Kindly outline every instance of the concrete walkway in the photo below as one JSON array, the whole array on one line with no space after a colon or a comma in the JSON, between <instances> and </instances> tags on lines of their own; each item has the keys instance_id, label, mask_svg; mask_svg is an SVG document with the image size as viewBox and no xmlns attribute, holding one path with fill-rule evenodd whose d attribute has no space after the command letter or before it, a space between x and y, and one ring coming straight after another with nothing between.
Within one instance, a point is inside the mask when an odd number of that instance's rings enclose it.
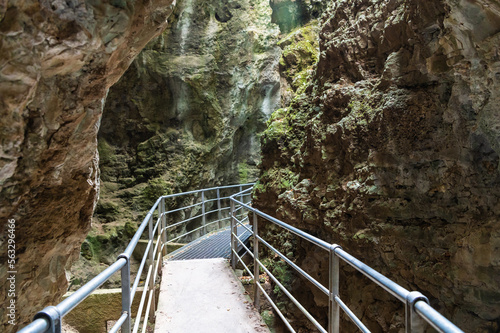
<instances>
[{"instance_id":1,"label":"concrete walkway","mask_svg":"<svg viewBox=\"0 0 500 333\"><path fill-rule=\"evenodd\" d=\"M216 259L200 259L181 261L168 261L164 263L159 303L156 315L155 333L185 333L189 332L208 333L250 333L257 332L268 333L269 331L247 296L244 295L244 289L230 268L227 260L220 258Z\"/></svg>"}]
</instances>

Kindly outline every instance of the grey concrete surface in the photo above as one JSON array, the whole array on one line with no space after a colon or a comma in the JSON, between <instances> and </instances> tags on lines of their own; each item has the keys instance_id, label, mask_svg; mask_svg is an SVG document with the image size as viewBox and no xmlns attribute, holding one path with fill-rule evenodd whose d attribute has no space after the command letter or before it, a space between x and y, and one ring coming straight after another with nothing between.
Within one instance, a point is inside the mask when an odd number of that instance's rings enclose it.
<instances>
[{"instance_id":1,"label":"grey concrete surface","mask_svg":"<svg viewBox=\"0 0 500 333\"><path fill-rule=\"evenodd\" d=\"M248 297L244 293L244 289L230 268L227 260L220 258L215 259L200 259L181 261L164 261L159 303L156 315L155 333L251 333L255 332L264 333L269 333L269 329L264 323Z\"/></svg>"}]
</instances>

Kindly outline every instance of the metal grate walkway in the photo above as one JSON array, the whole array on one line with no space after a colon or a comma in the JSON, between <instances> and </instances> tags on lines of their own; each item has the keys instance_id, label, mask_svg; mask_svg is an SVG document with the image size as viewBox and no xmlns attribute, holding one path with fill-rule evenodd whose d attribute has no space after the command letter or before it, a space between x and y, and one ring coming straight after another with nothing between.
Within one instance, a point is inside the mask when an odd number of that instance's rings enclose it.
<instances>
[{"instance_id":1,"label":"metal grate walkway","mask_svg":"<svg viewBox=\"0 0 500 333\"><path fill-rule=\"evenodd\" d=\"M230 242L231 233L229 227L218 232L207 235L192 242L182 247L171 253L168 257L168 259L173 261L178 260L203 259L216 258L222 258L229 259L231 251ZM245 243L247 242L251 235L249 231L240 226L237 230L238 237Z\"/></svg>"}]
</instances>

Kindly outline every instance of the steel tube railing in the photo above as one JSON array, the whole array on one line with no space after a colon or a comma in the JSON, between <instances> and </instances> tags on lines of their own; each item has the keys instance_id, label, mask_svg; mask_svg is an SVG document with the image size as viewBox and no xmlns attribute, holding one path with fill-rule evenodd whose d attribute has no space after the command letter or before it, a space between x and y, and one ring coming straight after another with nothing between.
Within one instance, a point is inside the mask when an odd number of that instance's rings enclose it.
<instances>
[{"instance_id":1,"label":"steel tube railing","mask_svg":"<svg viewBox=\"0 0 500 333\"><path fill-rule=\"evenodd\" d=\"M56 307L61 315L61 317L70 311L85 299L91 293L105 282L114 274L119 271L122 267L126 265L127 261L125 258L119 258L116 262L111 265L102 272L86 284L80 288L56 306Z\"/></svg>"},{"instance_id":2,"label":"steel tube railing","mask_svg":"<svg viewBox=\"0 0 500 333\"><path fill-rule=\"evenodd\" d=\"M355 268L364 275L371 279L375 283L383 288L402 302L406 302L406 297L410 292L406 289L400 286L399 285L370 267L341 249L337 248L335 251L336 255L340 257L345 262Z\"/></svg>"},{"instance_id":3,"label":"steel tube railing","mask_svg":"<svg viewBox=\"0 0 500 333\"><path fill-rule=\"evenodd\" d=\"M418 314L435 329L439 332L444 333L465 333L457 327L447 319L440 314L433 308L427 303L422 301L419 301L414 304L415 309Z\"/></svg>"},{"instance_id":4,"label":"steel tube railing","mask_svg":"<svg viewBox=\"0 0 500 333\"><path fill-rule=\"evenodd\" d=\"M289 322L275 303L267 293L262 286L261 286L259 282L257 285L259 289L260 289L262 293L271 305L281 319L282 321L291 333L295 333L296 332L293 328Z\"/></svg>"},{"instance_id":5,"label":"steel tube railing","mask_svg":"<svg viewBox=\"0 0 500 333\"><path fill-rule=\"evenodd\" d=\"M147 256L143 256L142 260L141 261L140 266L137 273L131 292L131 302L129 303L132 303L135 296L136 291L138 287L139 281L140 283L140 278L142 274L147 258ZM146 248L145 253L149 253L149 249L153 242L150 240Z\"/></svg>"},{"instance_id":6,"label":"steel tube railing","mask_svg":"<svg viewBox=\"0 0 500 333\"><path fill-rule=\"evenodd\" d=\"M44 332L48 331L51 325L49 319L45 318L40 318L36 319L31 323L25 327L18 331L18 333L35 333Z\"/></svg>"},{"instance_id":7,"label":"steel tube railing","mask_svg":"<svg viewBox=\"0 0 500 333\"><path fill-rule=\"evenodd\" d=\"M266 241L259 236L255 236L258 240L260 242L263 244L276 254L304 277L313 284L325 294L325 295L329 295L329 290L311 276L297 265L294 263L283 254L277 250Z\"/></svg>"},{"instance_id":8,"label":"steel tube railing","mask_svg":"<svg viewBox=\"0 0 500 333\"><path fill-rule=\"evenodd\" d=\"M281 283L261 262L260 260L256 260L257 262L260 266L266 273L276 284L280 289L297 307L316 327L319 330L324 333L328 333L327 332L317 321L298 301Z\"/></svg>"},{"instance_id":9,"label":"steel tube railing","mask_svg":"<svg viewBox=\"0 0 500 333\"><path fill-rule=\"evenodd\" d=\"M335 301L349 317L353 322L362 332L366 333L370 333L370 331L349 308L345 304L338 296L335 296Z\"/></svg>"},{"instance_id":10,"label":"steel tube railing","mask_svg":"<svg viewBox=\"0 0 500 333\"><path fill-rule=\"evenodd\" d=\"M200 202L198 203L187 206L172 210L171 210L164 212L165 215L169 215L168 214L184 210L189 209L194 207L199 206L203 203Z\"/></svg>"},{"instance_id":11,"label":"steel tube railing","mask_svg":"<svg viewBox=\"0 0 500 333\"><path fill-rule=\"evenodd\" d=\"M253 259L254 255L253 253L244 243L237 235L233 235L238 243L245 249L246 253L248 253Z\"/></svg>"},{"instance_id":12,"label":"steel tube railing","mask_svg":"<svg viewBox=\"0 0 500 333\"><path fill-rule=\"evenodd\" d=\"M110 332L115 333L120 329L124 333L131 333L131 305L139 286L141 276L147 261L149 266L142 297L133 330L136 333L140 324L147 294L149 294L146 310L145 318L153 316L155 308L154 300L155 287L162 258L161 254L166 247L168 229L201 217L205 221L204 227L225 221L231 217L222 218L222 212L228 210L230 207L223 207L221 203L231 198L228 196L220 197L220 190L227 189L242 188L253 186L253 182L247 184L222 186L162 196L158 198L144 218L124 251L114 263L56 306L49 306L36 315L34 321L19 331L23 333L40 333L50 331L56 333L61 333L61 318L73 309L114 274L121 269L122 289L122 313ZM130 257L148 226L148 241L145 252L141 260L137 275L131 289L130 284ZM165 207L165 199L202 193L202 202L167 211ZM202 214L192 217L173 225L167 226L166 215L191 208L202 205ZM205 212L205 204L217 201L218 209ZM218 220L208 222L204 219L208 216L218 211ZM217 199L208 199L204 196L211 191L217 191ZM153 225L153 216L158 217ZM157 244L153 246L153 241L156 237ZM143 326L143 331L147 325L147 321Z\"/></svg>"},{"instance_id":13,"label":"steel tube railing","mask_svg":"<svg viewBox=\"0 0 500 333\"><path fill-rule=\"evenodd\" d=\"M439 332L464 333L429 305L427 298L418 292L411 292L396 283L349 254L336 244L330 244L301 230L260 211L243 202L243 193L249 191L248 189L234 194L230 197L231 203L230 210L232 228L238 224L243 225L241 221L236 218L234 213L243 207L254 214L254 229L253 233L254 239L254 266L259 266L264 270L279 288L304 314L321 332L327 332L319 324L270 272L262 263L258 256L258 242L262 243L289 265L329 297L328 328L328 333L339 333L339 318L340 309L342 309L358 328L363 332L369 332L369 330L344 302L339 298L339 258L353 267L379 286L405 304L406 312L406 333L415 333L419 329L422 318ZM258 235L257 220L256 216L259 216L308 241L328 251L330 256L329 263L329 284L328 288L322 285L275 248ZM257 278L254 278L255 298L258 289L262 290L266 297L290 330L294 332L292 327L271 299L264 291ZM235 242L231 241L233 255L231 259L233 268L235 268L237 258L243 265L244 264L237 255ZM250 228L244 228L251 232ZM232 234L233 238L237 235ZM258 274L254 272L253 276Z\"/></svg>"},{"instance_id":14,"label":"steel tube railing","mask_svg":"<svg viewBox=\"0 0 500 333\"><path fill-rule=\"evenodd\" d=\"M289 330L295 332L292 326L259 282L259 273L261 268L317 329L322 332L335 333L339 332L339 314L341 308L362 332L369 332L367 328L344 302L339 298L339 259L341 259L405 304L406 314L406 333L415 333L417 326L424 321L440 332L464 333L429 305L427 298L418 292L409 291L352 256L336 244L330 244L322 240L256 209L246 202L254 183L215 187L161 196L148 212L125 250L114 263L70 296L56 306L49 306L37 314L33 322L18 332L25 333L61 332L61 319L120 269L122 284L122 313L110 332L115 333L120 329L124 333L131 333L131 306L140 282L140 278L149 258L147 275L132 333L137 333L142 321L142 333L146 331L148 320L155 312L155 288L163 256L167 244L204 228L206 235L208 226L219 222L219 229L223 221L230 220L231 240L231 264L234 269L239 261L254 281L254 304L258 308L261 291ZM329 280L328 289L265 240L258 233L258 216L329 252ZM329 296L328 329L323 328L318 322L264 265L259 257L259 242L263 243L268 249L324 293ZM130 289L130 258L147 226L148 228L148 242L132 287ZM165 200L182 196L201 194L201 202L167 211L165 207ZM202 214L168 225L166 216L172 213L193 208L202 205ZM180 236L168 238L168 231L175 227L201 217L202 225ZM238 243L253 258L254 266L253 273L238 254ZM253 250L244 244L240 237L248 232L253 235ZM237 188L238 192L221 198L220 190ZM206 212L206 204L217 201L217 209ZM242 222L249 220L250 211L253 216L253 230ZM246 230L238 238L237 231L238 224ZM207 222L207 217L217 212L217 219ZM223 217L222 212L229 209L229 216ZM216 197L208 194L212 191L216 192ZM153 225L153 216L159 217ZM140 321L144 312L144 320ZM157 243L154 245L155 236Z\"/></svg>"},{"instance_id":15,"label":"steel tube railing","mask_svg":"<svg viewBox=\"0 0 500 333\"><path fill-rule=\"evenodd\" d=\"M269 221L274 223L278 225L304 239L309 241L314 244L328 251L330 244L295 227L289 225L273 217L254 208L237 200L232 197L231 200L233 200L242 206L262 217Z\"/></svg>"},{"instance_id":16,"label":"steel tube railing","mask_svg":"<svg viewBox=\"0 0 500 333\"><path fill-rule=\"evenodd\" d=\"M119 329L123 327L122 326L129 317L130 319L130 316L128 316L128 313L123 313L121 317L118 320L113 326L110 330L109 333L114 333L118 332ZM126 330L126 328L123 329Z\"/></svg>"}]
</instances>

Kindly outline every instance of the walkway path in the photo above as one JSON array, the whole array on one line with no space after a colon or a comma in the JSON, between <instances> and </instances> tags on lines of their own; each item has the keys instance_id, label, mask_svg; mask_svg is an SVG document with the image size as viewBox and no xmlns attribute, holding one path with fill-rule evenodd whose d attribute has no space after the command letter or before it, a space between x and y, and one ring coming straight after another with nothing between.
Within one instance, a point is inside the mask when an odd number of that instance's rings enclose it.
<instances>
[{"instance_id":1,"label":"walkway path","mask_svg":"<svg viewBox=\"0 0 500 333\"><path fill-rule=\"evenodd\" d=\"M212 234L207 235L196 240L169 254L168 260L183 260L192 259L215 258L229 258L231 252L230 243L230 229L227 228ZM238 237L244 242L251 236L249 231L239 225L237 232ZM240 244L239 249L242 248Z\"/></svg>"},{"instance_id":2,"label":"walkway path","mask_svg":"<svg viewBox=\"0 0 500 333\"><path fill-rule=\"evenodd\" d=\"M185 333L189 332L210 333L252 333L256 332L269 333L267 326L262 321L249 298L244 295L244 289L230 268L227 260L219 258L217 259L198 259L182 261L165 261L163 265L163 273L160 291L160 298L156 316L155 333Z\"/></svg>"}]
</instances>

